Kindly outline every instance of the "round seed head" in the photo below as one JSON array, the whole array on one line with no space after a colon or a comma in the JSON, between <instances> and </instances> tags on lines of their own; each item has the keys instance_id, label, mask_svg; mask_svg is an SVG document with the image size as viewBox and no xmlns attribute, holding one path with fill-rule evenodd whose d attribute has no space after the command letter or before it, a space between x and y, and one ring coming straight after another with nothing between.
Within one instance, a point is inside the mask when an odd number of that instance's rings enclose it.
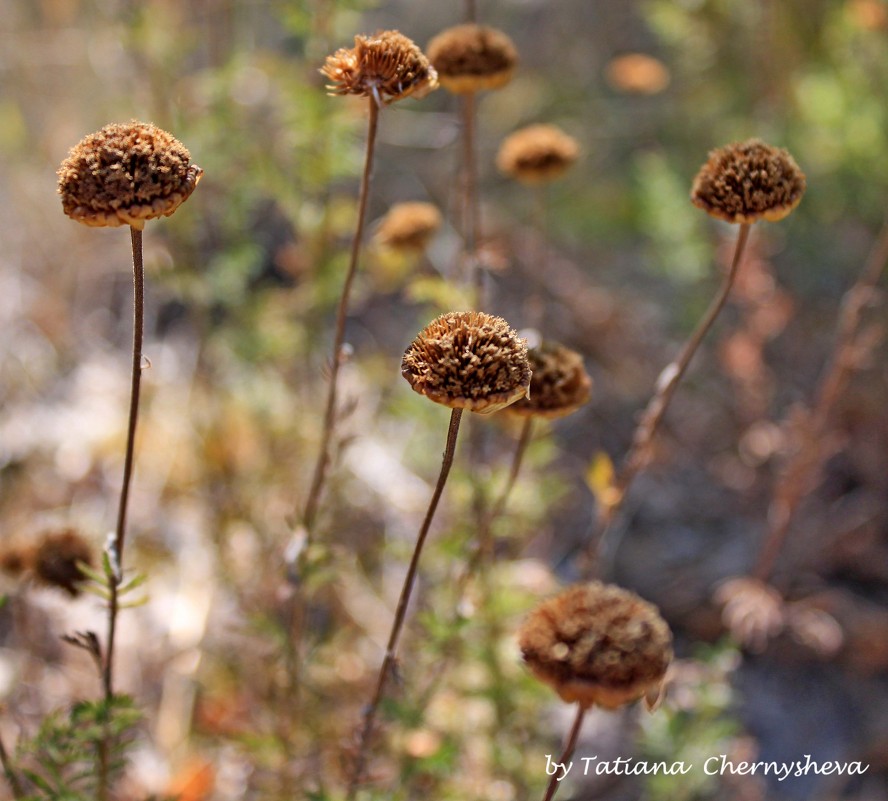
<instances>
[{"instance_id":1,"label":"round seed head","mask_svg":"<svg viewBox=\"0 0 888 801\"><path fill-rule=\"evenodd\" d=\"M387 104L411 95L420 99L438 87L438 75L426 57L414 42L396 30L378 32L372 36L356 35L354 48L341 48L327 58L324 67L320 70L332 83L327 87L331 94L340 95L350 94L375 98L377 102Z\"/></svg>"},{"instance_id":2,"label":"round seed head","mask_svg":"<svg viewBox=\"0 0 888 801\"><path fill-rule=\"evenodd\" d=\"M86 137L73 147L58 170L58 191L62 197L63 211L71 218L90 226L118 226L126 224L141 230L147 220L171 215L192 193L203 173L201 168L190 163L190 152L169 133L151 124L133 121L126 124L111 124Z\"/></svg>"},{"instance_id":3,"label":"round seed head","mask_svg":"<svg viewBox=\"0 0 888 801\"><path fill-rule=\"evenodd\" d=\"M539 347L529 349L528 357L532 372L529 397L520 399L508 407L508 413L526 417L535 416L556 419L572 413L588 401L591 395L592 381L585 369L582 358L578 353L557 343L544 342Z\"/></svg>"},{"instance_id":4,"label":"round seed head","mask_svg":"<svg viewBox=\"0 0 888 801\"><path fill-rule=\"evenodd\" d=\"M394 250L412 251L417 252L424 250L431 239L440 228L442 220L439 210L433 204L422 202L405 202L393 205L382 220L376 234L376 238L379 243Z\"/></svg>"},{"instance_id":5,"label":"round seed head","mask_svg":"<svg viewBox=\"0 0 888 801\"><path fill-rule=\"evenodd\" d=\"M579 153L579 146L576 140L554 125L538 124L521 129L512 134L502 142L497 157L497 165L500 171L506 175L526 184L541 184L557 179L577 160Z\"/></svg>"},{"instance_id":6,"label":"round seed head","mask_svg":"<svg viewBox=\"0 0 888 801\"><path fill-rule=\"evenodd\" d=\"M778 221L790 213L800 201L806 187L805 175L786 150L772 147L757 139L751 139L711 151L708 159L695 178L691 193L692 202L712 216L731 223L753 223L759 220Z\"/></svg>"},{"instance_id":7,"label":"round seed head","mask_svg":"<svg viewBox=\"0 0 888 801\"><path fill-rule=\"evenodd\" d=\"M607 80L614 89L624 92L645 95L654 95L664 90L669 84L671 79L669 71L663 63L657 59L642 53L626 53L612 59L607 66L606 73Z\"/></svg>"},{"instance_id":8,"label":"round seed head","mask_svg":"<svg viewBox=\"0 0 888 801\"><path fill-rule=\"evenodd\" d=\"M530 613L519 632L519 644L525 662L536 677L552 686L565 702L590 706L594 704L613 709L659 691L672 655L672 639L670 629L655 607L631 592L615 586L594 582L589 584L575 585L543 603Z\"/></svg>"},{"instance_id":9,"label":"round seed head","mask_svg":"<svg viewBox=\"0 0 888 801\"><path fill-rule=\"evenodd\" d=\"M401 373L415 391L450 408L462 408L485 414L501 409L527 394L531 376L526 344L502 317L471 311L444 314L433 321L419 334L404 354Z\"/></svg>"},{"instance_id":10,"label":"round seed head","mask_svg":"<svg viewBox=\"0 0 888 801\"><path fill-rule=\"evenodd\" d=\"M63 589L72 596L79 594L79 585L85 579L78 563L93 564L92 548L74 528L45 532L34 549L31 566L36 579L46 585Z\"/></svg>"},{"instance_id":11,"label":"round seed head","mask_svg":"<svg viewBox=\"0 0 888 801\"><path fill-rule=\"evenodd\" d=\"M456 94L466 94L501 88L511 80L518 60L516 50L510 38L503 32L492 28L475 24L464 24L446 29L431 40L427 48L429 58L438 73L441 84L449 91Z\"/></svg>"}]
</instances>

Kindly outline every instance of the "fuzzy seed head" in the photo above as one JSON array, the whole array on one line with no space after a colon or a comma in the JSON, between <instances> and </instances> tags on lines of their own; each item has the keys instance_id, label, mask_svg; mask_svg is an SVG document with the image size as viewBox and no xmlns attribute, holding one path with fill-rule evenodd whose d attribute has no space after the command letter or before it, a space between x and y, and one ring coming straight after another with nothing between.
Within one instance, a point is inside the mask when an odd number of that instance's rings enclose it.
<instances>
[{"instance_id":1,"label":"fuzzy seed head","mask_svg":"<svg viewBox=\"0 0 888 801\"><path fill-rule=\"evenodd\" d=\"M530 125L513 133L502 142L497 157L497 165L499 170L506 175L526 184L540 184L549 182L560 177L572 166L579 156L579 146L576 140L556 126L546 124Z\"/></svg>"},{"instance_id":2,"label":"fuzzy seed head","mask_svg":"<svg viewBox=\"0 0 888 801\"><path fill-rule=\"evenodd\" d=\"M711 151L707 161L696 176L691 193L692 202L712 216L731 223L753 223L759 220L778 221L790 213L800 201L806 188L806 177L787 150L772 147L757 139L751 139Z\"/></svg>"},{"instance_id":3,"label":"fuzzy seed head","mask_svg":"<svg viewBox=\"0 0 888 801\"><path fill-rule=\"evenodd\" d=\"M375 98L378 103L387 104L412 95L419 99L438 87L438 75L426 57L414 42L396 30L378 32L372 36L356 35L354 48L341 48L327 58L324 67L320 70L332 83L327 87L331 94L340 95L350 94Z\"/></svg>"},{"instance_id":4,"label":"fuzzy seed head","mask_svg":"<svg viewBox=\"0 0 888 801\"><path fill-rule=\"evenodd\" d=\"M35 577L41 584L62 589L74 596L79 594L79 585L85 579L77 563L93 564L93 556L92 549L82 536L75 529L62 529L44 533L35 547L31 559L31 566Z\"/></svg>"},{"instance_id":5,"label":"fuzzy seed head","mask_svg":"<svg viewBox=\"0 0 888 801\"><path fill-rule=\"evenodd\" d=\"M576 352L555 342L544 342L539 347L529 349L528 357L532 372L529 398L520 399L508 407L507 412L524 417L540 417L555 419L571 414L587 402L591 395L592 381L585 369L582 357Z\"/></svg>"},{"instance_id":6,"label":"fuzzy seed head","mask_svg":"<svg viewBox=\"0 0 888 801\"><path fill-rule=\"evenodd\" d=\"M449 91L456 94L467 94L501 88L511 80L518 60L517 52L511 39L503 32L492 28L475 24L464 24L446 29L431 40L427 48L429 58L438 73L441 84Z\"/></svg>"},{"instance_id":7,"label":"fuzzy seed head","mask_svg":"<svg viewBox=\"0 0 888 801\"><path fill-rule=\"evenodd\" d=\"M612 709L658 691L672 657L672 638L670 630L656 608L633 593L615 586L594 582L589 584L575 585L543 603L530 613L519 631L519 644L525 662L537 678L551 685L565 702L590 706L594 704Z\"/></svg>"},{"instance_id":8,"label":"fuzzy seed head","mask_svg":"<svg viewBox=\"0 0 888 801\"><path fill-rule=\"evenodd\" d=\"M405 353L402 362L402 374L415 391L450 408L462 408L485 414L492 413L527 395L532 373L527 358L526 342L502 318L480 312L471 311L444 314L433 321L419 334Z\"/></svg>"},{"instance_id":9,"label":"fuzzy seed head","mask_svg":"<svg viewBox=\"0 0 888 801\"><path fill-rule=\"evenodd\" d=\"M440 228L442 221L441 213L434 205L424 202L404 202L393 205L382 220L376 234L376 240L382 245L395 250L422 252Z\"/></svg>"},{"instance_id":10,"label":"fuzzy seed head","mask_svg":"<svg viewBox=\"0 0 888 801\"><path fill-rule=\"evenodd\" d=\"M111 124L86 137L73 147L58 170L58 189L66 216L90 226L118 226L126 224L141 230L146 220L171 215L192 193L203 173L201 168L190 163L190 152L169 133L151 124L134 121L126 124Z\"/></svg>"}]
</instances>

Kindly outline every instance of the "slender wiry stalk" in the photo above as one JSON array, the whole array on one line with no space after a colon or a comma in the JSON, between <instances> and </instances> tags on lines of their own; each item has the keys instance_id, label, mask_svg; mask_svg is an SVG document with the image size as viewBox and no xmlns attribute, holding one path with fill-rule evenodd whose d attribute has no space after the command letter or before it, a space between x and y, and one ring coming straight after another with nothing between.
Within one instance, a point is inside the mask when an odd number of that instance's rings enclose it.
<instances>
[{"instance_id":1,"label":"slender wiry stalk","mask_svg":"<svg viewBox=\"0 0 888 801\"><path fill-rule=\"evenodd\" d=\"M13 794L13 798L17 800L25 797L25 793L18 776L13 768L3 741L0 738L0 764L11 789Z\"/></svg>"},{"instance_id":2,"label":"slender wiry stalk","mask_svg":"<svg viewBox=\"0 0 888 801\"><path fill-rule=\"evenodd\" d=\"M659 376L654 393L636 427L628 454L615 482L614 500L602 509L597 529L601 532L597 542L596 553L598 559L602 557L608 531L617 513L622 506L629 488L637 475L646 467L651 454L651 446L670 402L696 351L726 302L736 277L750 230L750 224L742 223L740 229L730 269L725 277L717 294L675 360L668 364Z\"/></svg>"},{"instance_id":3,"label":"slender wiry stalk","mask_svg":"<svg viewBox=\"0 0 888 801\"><path fill-rule=\"evenodd\" d=\"M508 477L500 493L489 509L483 521L481 542L479 546L481 551L487 554L488 559L492 553L492 543L490 535L493 523L502 515L518 477L527 448L532 438L533 430L533 419L530 415L523 419L521 431L513 457Z\"/></svg>"},{"instance_id":4,"label":"slender wiry stalk","mask_svg":"<svg viewBox=\"0 0 888 801\"><path fill-rule=\"evenodd\" d=\"M476 5L475 0L466 0L466 5L465 18L466 22L475 22L477 17L476 12Z\"/></svg>"},{"instance_id":5,"label":"slender wiry stalk","mask_svg":"<svg viewBox=\"0 0 888 801\"><path fill-rule=\"evenodd\" d=\"M370 97L365 163L360 186L358 217L351 249L350 260L338 306L329 383L319 452L302 518L307 537L310 539L318 511L330 458L331 443L336 419L336 397L338 378L343 356L342 352L345 339L345 329L351 288L357 271L365 221L379 113L379 106L374 97Z\"/></svg>"},{"instance_id":6,"label":"slender wiry stalk","mask_svg":"<svg viewBox=\"0 0 888 801\"><path fill-rule=\"evenodd\" d=\"M485 277L478 261L477 252L480 224L479 216L476 143L476 101L474 93L467 93L461 97L463 157L463 225L464 247L464 272L466 283L475 289L475 308L485 308L484 287Z\"/></svg>"},{"instance_id":7,"label":"slender wiry stalk","mask_svg":"<svg viewBox=\"0 0 888 801\"><path fill-rule=\"evenodd\" d=\"M568 762L573 754L576 746L586 711L586 707L579 705L574 721L564 749L558 761L562 765ZM551 777L544 796L543 801L551 801L555 795L560 784L557 770Z\"/></svg>"},{"instance_id":8,"label":"slender wiry stalk","mask_svg":"<svg viewBox=\"0 0 888 801\"><path fill-rule=\"evenodd\" d=\"M876 286L888 261L888 221L886 221L855 283L843 298L832 355L819 383L816 399L801 434L803 440L784 470L774 490L768 513L769 527L751 575L764 582L768 581L787 536L798 504L811 488L829 453L826 443L830 418L837 402L843 393L859 360L857 339L859 335L863 311L872 298Z\"/></svg>"},{"instance_id":9,"label":"slender wiry stalk","mask_svg":"<svg viewBox=\"0 0 888 801\"><path fill-rule=\"evenodd\" d=\"M383 662L379 672L373 696L365 712L356 755L347 793L347 799L353 799L363 775L368 746L379 704L384 694L386 683L390 672L395 662L398 642L404 625L407 609L416 577L421 554L442 493L453 462L457 437L462 413L462 409L452 409L447 438L439 477L418 535L412 557L405 577L389 637Z\"/></svg>"}]
</instances>

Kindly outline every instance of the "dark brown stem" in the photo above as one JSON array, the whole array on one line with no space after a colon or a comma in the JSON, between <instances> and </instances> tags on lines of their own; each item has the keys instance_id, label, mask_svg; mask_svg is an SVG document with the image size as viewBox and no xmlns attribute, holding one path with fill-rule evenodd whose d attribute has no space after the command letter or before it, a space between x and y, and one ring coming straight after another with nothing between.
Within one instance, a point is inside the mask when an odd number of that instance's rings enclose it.
<instances>
[{"instance_id":1,"label":"dark brown stem","mask_svg":"<svg viewBox=\"0 0 888 801\"><path fill-rule=\"evenodd\" d=\"M476 127L476 101L473 92L461 96L461 106L463 122L462 130L463 154L463 210L464 264L463 269L467 284L475 288L475 308L485 308L484 289L485 276L478 261L477 253L480 225L477 186Z\"/></svg>"},{"instance_id":2,"label":"dark brown stem","mask_svg":"<svg viewBox=\"0 0 888 801\"><path fill-rule=\"evenodd\" d=\"M21 799L25 797L25 793L18 776L14 770L9 756L2 739L0 739L0 766L2 766L3 771L12 791L14 799Z\"/></svg>"},{"instance_id":3,"label":"dark brown stem","mask_svg":"<svg viewBox=\"0 0 888 801\"><path fill-rule=\"evenodd\" d=\"M520 436L513 457L508 477L504 486L485 517L483 525L483 533L489 537L492 525L504 512L507 502L517 480L527 448L532 438L533 430L533 419L530 415L523 419ZM489 543L482 543L482 549L489 550Z\"/></svg>"},{"instance_id":4,"label":"dark brown stem","mask_svg":"<svg viewBox=\"0 0 888 801\"><path fill-rule=\"evenodd\" d=\"M475 0L466 0L465 13L465 21L473 24L476 20L476 5Z\"/></svg>"},{"instance_id":5,"label":"dark brown stem","mask_svg":"<svg viewBox=\"0 0 888 801\"><path fill-rule=\"evenodd\" d=\"M675 360L666 366L658 378L654 394L637 424L629 451L615 482L614 500L602 510L598 528L601 532L597 546L597 560L603 555L608 532L617 513L622 506L629 488L636 477L647 465L650 458L652 443L677 388L699 346L725 304L735 280L748 238L751 224L743 223L740 228L730 269L722 282L720 289Z\"/></svg>"},{"instance_id":6,"label":"dark brown stem","mask_svg":"<svg viewBox=\"0 0 888 801\"><path fill-rule=\"evenodd\" d=\"M842 396L860 357L855 353L864 309L871 301L877 284L888 261L888 221L886 221L855 283L843 297L832 354L820 380L816 398L801 435L803 439L778 479L768 511L768 529L751 575L766 583L769 579L789 532L792 520L799 503L815 482L829 451L826 444L829 422L838 399Z\"/></svg>"},{"instance_id":7,"label":"dark brown stem","mask_svg":"<svg viewBox=\"0 0 888 801\"><path fill-rule=\"evenodd\" d=\"M452 409L447 438L439 477L418 535L412 557L405 577L389 637L383 662L379 672L373 696L365 712L356 756L347 794L349 801L354 798L363 775L369 741L379 704L384 694L386 683L395 662L398 643L403 627L409 602L415 581L422 551L443 490L453 462L458 432L462 413L462 409Z\"/></svg>"},{"instance_id":8,"label":"dark brown stem","mask_svg":"<svg viewBox=\"0 0 888 801\"><path fill-rule=\"evenodd\" d=\"M578 705L577 713L574 720L567 742L563 751L559 758L558 762L563 765L569 761L573 754L575 749L586 711L586 707ZM557 770L551 777L544 796L543 801L551 801L555 795L560 784Z\"/></svg>"},{"instance_id":9,"label":"dark brown stem","mask_svg":"<svg viewBox=\"0 0 888 801\"><path fill-rule=\"evenodd\" d=\"M318 512L330 459L331 442L336 422L336 397L338 378L343 356L347 312L352 285L357 271L364 227L380 108L372 96L369 100L369 113L365 163L360 186L358 217L352 244L349 265L338 305L330 376L319 452L302 518L307 536L310 540Z\"/></svg>"}]
</instances>

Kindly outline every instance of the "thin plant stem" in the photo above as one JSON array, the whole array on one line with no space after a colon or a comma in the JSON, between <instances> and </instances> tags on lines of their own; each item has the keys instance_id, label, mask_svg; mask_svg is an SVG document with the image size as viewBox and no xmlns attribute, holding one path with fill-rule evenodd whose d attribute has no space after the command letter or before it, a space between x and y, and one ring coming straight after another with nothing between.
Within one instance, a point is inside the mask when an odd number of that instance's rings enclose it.
<instances>
[{"instance_id":1,"label":"thin plant stem","mask_svg":"<svg viewBox=\"0 0 888 801\"><path fill-rule=\"evenodd\" d=\"M559 758L558 762L563 765L569 761L575 750L587 707L578 704L577 712L564 749ZM543 801L551 801L554 797L560 784L557 771L555 772L550 779L544 796Z\"/></svg>"},{"instance_id":2,"label":"thin plant stem","mask_svg":"<svg viewBox=\"0 0 888 801\"><path fill-rule=\"evenodd\" d=\"M597 528L601 532L596 547L595 562L599 561L604 553L608 532L625 499L632 482L647 465L651 455L652 443L677 388L699 346L725 304L737 275L752 224L741 223L730 268L718 292L675 360L669 363L659 375L654 394L644 411L635 429L629 452L615 481L613 501L603 508Z\"/></svg>"},{"instance_id":3,"label":"thin plant stem","mask_svg":"<svg viewBox=\"0 0 888 801\"><path fill-rule=\"evenodd\" d=\"M875 289L888 261L888 220L886 220L857 280L843 297L832 354L820 380L815 401L802 432L803 441L786 466L776 485L768 513L768 528L751 575L764 583L769 580L786 539L797 507L816 479L829 452L826 445L829 423L836 404L844 392L855 368L859 362L858 339L864 309L871 302Z\"/></svg>"},{"instance_id":4,"label":"thin plant stem","mask_svg":"<svg viewBox=\"0 0 888 801\"><path fill-rule=\"evenodd\" d=\"M521 430L506 482L484 518L482 529L483 540L480 544L482 552L486 552L488 556L492 555L492 543L490 535L493 523L502 515L520 472L525 454L533 434L533 416L528 416L523 419Z\"/></svg>"},{"instance_id":5,"label":"thin plant stem","mask_svg":"<svg viewBox=\"0 0 888 801\"><path fill-rule=\"evenodd\" d=\"M455 407L452 411L440 473L424 519L420 528L414 550L402 588L388 640L384 659L378 675L373 696L365 712L353 769L346 796L349 801L354 798L363 775L367 751L378 708L383 697L387 681L396 659L397 647L406 617L406 613L414 585L423 548L449 473L453 463L462 410Z\"/></svg>"},{"instance_id":6,"label":"thin plant stem","mask_svg":"<svg viewBox=\"0 0 888 801\"><path fill-rule=\"evenodd\" d=\"M21 799L25 797L25 793L18 776L13 767L4 743L0 738L0 765L11 789L14 799Z\"/></svg>"},{"instance_id":7,"label":"thin plant stem","mask_svg":"<svg viewBox=\"0 0 888 801\"><path fill-rule=\"evenodd\" d=\"M485 307L484 289L485 277L478 261L477 250L480 231L480 218L477 187L478 187L476 144L476 99L473 92L461 96L463 159L463 200L462 205L463 219L462 223L464 242L464 273L467 284L473 287L475 294L475 306L480 309Z\"/></svg>"},{"instance_id":8,"label":"thin plant stem","mask_svg":"<svg viewBox=\"0 0 888 801\"><path fill-rule=\"evenodd\" d=\"M476 21L477 16L476 11L476 4L475 0L466 0L465 11L465 18L466 22L472 23Z\"/></svg>"},{"instance_id":9,"label":"thin plant stem","mask_svg":"<svg viewBox=\"0 0 888 801\"><path fill-rule=\"evenodd\" d=\"M364 228L380 107L374 97L370 97L365 163L360 186L358 217L351 249L350 260L337 310L331 368L319 451L302 518L308 540L310 541L319 508L330 459L331 444L336 421L336 408L338 377L343 358L347 312L352 285L357 271Z\"/></svg>"}]
</instances>

